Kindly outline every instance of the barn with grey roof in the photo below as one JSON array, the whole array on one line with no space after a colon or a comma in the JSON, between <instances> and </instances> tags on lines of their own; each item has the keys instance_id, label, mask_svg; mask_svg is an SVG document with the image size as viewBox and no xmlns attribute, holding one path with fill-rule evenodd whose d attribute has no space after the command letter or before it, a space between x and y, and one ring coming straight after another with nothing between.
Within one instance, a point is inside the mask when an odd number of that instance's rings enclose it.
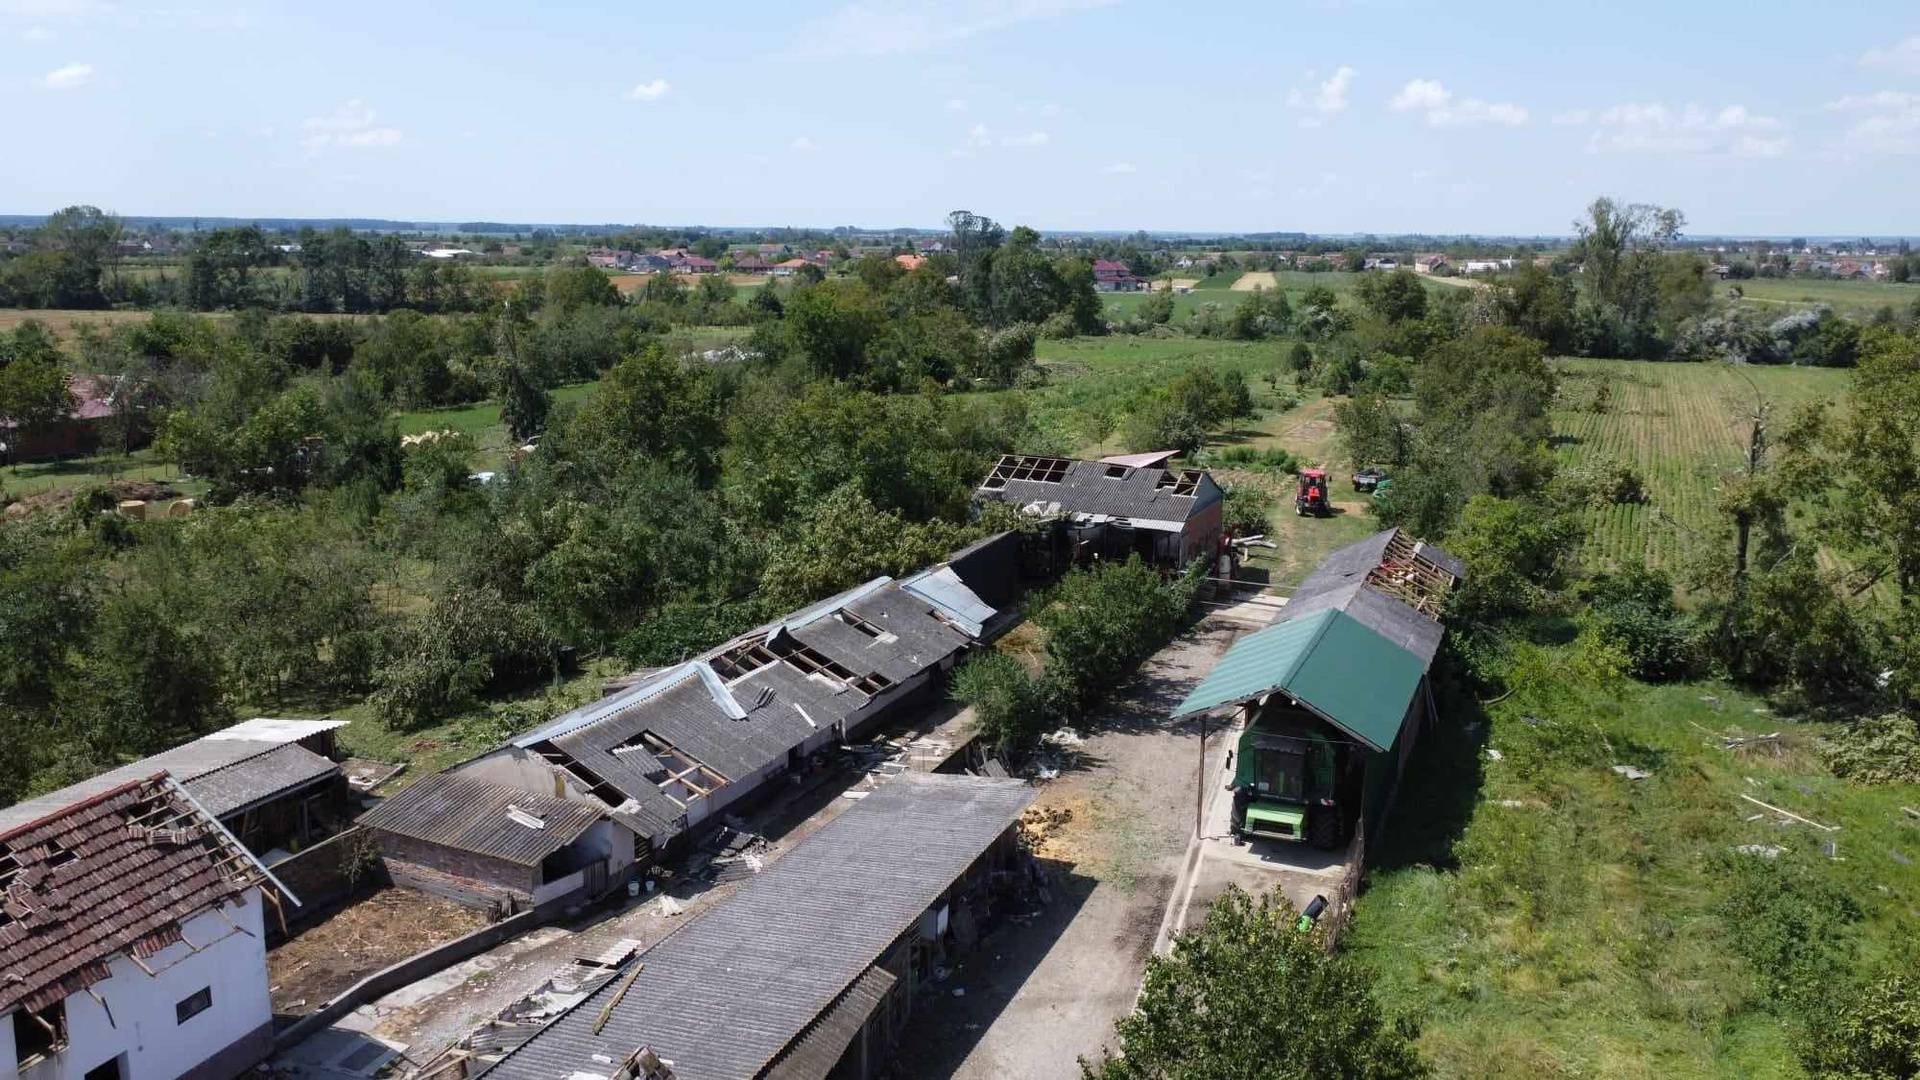
<instances>
[{"instance_id":1,"label":"barn with grey roof","mask_svg":"<svg viewBox=\"0 0 1920 1080\"><path fill-rule=\"evenodd\" d=\"M1030 455L1003 455L975 491L976 500L1008 503L1031 516L1057 521L1058 537L1069 546L1073 559L1122 558L1134 553L1151 563L1181 567L1194 558L1212 558L1220 548L1223 526L1224 492L1205 470L1168 468L1169 453L1118 456L1097 461Z\"/></svg>"},{"instance_id":2,"label":"barn with grey roof","mask_svg":"<svg viewBox=\"0 0 1920 1080\"><path fill-rule=\"evenodd\" d=\"M644 862L678 848L688 835L768 790L769 782L805 766L811 757L837 744L859 740L933 693L937 680L999 615L968 580L992 593L991 583L945 563L902 580L880 577L742 634L688 661L645 675L589 705L574 709L453 770L458 775L591 807L631 835L629 862ZM476 874L467 887L483 891L508 885L470 862ZM969 549L975 564L1011 568ZM609 881L620 880L630 868L614 864ZM450 851L445 863L457 863L463 856Z\"/></svg>"},{"instance_id":3,"label":"barn with grey roof","mask_svg":"<svg viewBox=\"0 0 1920 1080\"><path fill-rule=\"evenodd\" d=\"M643 953L628 970L504 1056L483 1075L496 1080L551 1080L590 1073L604 1078L640 1054L666 1062L676 1080L818 1080L829 1075L864 1079L897 1035L939 950L976 939L1020 880L1020 853L1013 828L1035 793L1024 781L910 773L890 779L738 888L732 896Z\"/></svg>"}]
</instances>

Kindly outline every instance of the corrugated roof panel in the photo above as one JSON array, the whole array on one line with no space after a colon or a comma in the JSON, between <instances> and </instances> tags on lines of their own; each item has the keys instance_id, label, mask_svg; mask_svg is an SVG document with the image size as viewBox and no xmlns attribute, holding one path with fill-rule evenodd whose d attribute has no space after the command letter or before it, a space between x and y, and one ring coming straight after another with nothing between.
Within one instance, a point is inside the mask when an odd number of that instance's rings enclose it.
<instances>
[{"instance_id":1,"label":"corrugated roof panel","mask_svg":"<svg viewBox=\"0 0 1920 1080\"><path fill-rule=\"evenodd\" d=\"M443 773L425 778L393 794L358 819L362 826L531 867L581 836L606 814L586 804L561 800L459 774ZM538 828L514 820L509 810L517 809L543 822Z\"/></svg>"},{"instance_id":2,"label":"corrugated roof panel","mask_svg":"<svg viewBox=\"0 0 1920 1080\"><path fill-rule=\"evenodd\" d=\"M982 633L984 625L994 617L996 610L980 599L950 567L944 566L902 580L902 588L932 604L960 624L971 634L977 636Z\"/></svg>"},{"instance_id":3,"label":"corrugated roof panel","mask_svg":"<svg viewBox=\"0 0 1920 1080\"><path fill-rule=\"evenodd\" d=\"M1175 710L1174 717L1190 715L1253 699L1285 685L1316 639L1336 613L1328 611L1301 619L1278 623L1239 638Z\"/></svg>"},{"instance_id":4,"label":"corrugated roof panel","mask_svg":"<svg viewBox=\"0 0 1920 1080\"><path fill-rule=\"evenodd\" d=\"M620 977L594 993L499 1061L485 1075L493 1080L558 1080L576 1071L607 1072L594 1055L619 1061L644 1044L672 1062L679 1080L751 1080L807 1029L875 962L1018 817L1035 793L1022 781L911 773L892 778L740 886L732 896L649 949L637 961L645 965L631 983ZM594 1029L603 1010L609 1015L597 1034Z\"/></svg>"}]
</instances>

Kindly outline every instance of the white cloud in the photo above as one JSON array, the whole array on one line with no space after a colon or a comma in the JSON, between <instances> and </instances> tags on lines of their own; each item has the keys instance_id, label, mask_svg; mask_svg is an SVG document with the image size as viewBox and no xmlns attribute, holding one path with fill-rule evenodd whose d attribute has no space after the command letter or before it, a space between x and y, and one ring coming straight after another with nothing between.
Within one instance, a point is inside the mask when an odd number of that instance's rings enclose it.
<instances>
[{"instance_id":1,"label":"white cloud","mask_svg":"<svg viewBox=\"0 0 1920 1080\"><path fill-rule=\"evenodd\" d=\"M968 130L967 145L973 147L983 147L991 144L991 138L988 127L983 123L976 123Z\"/></svg>"},{"instance_id":2,"label":"white cloud","mask_svg":"<svg viewBox=\"0 0 1920 1080\"><path fill-rule=\"evenodd\" d=\"M1893 154L1920 153L1920 93L1883 90L1871 94L1847 95L1828 103L1827 110L1849 116L1841 142L1845 149L1866 154Z\"/></svg>"},{"instance_id":3,"label":"white cloud","mask_svg":"<svg viewBox=\"0 0 1920 1080\"><path fill-rule=\"evenodd\" d=\"M1860 57L1859 62L1863 67L1885 68L1896 72L1920 75L1920 33L1905 38L1887 47L1870 49Z\"/></svg>"},{"instance_id":4,"label":"white cloud","mask_svg":"<svg viewBox=\"0 0 1920 1080\"><path fill-rule=\"evenodd\" d=\"M309 118L302 122L303 137L300 144L312 154L331 148L376 148L396 145L403 140L402 132L395 127L377 125L377 113L363 101L354 98L328 114Z\"/></svg>"},{"instance_id":5,"label":"white cloud","mask_svg":"<svg viewBox=\"0 0 1920 1080\"><path fill-rule=\"evenodd\" d=\"M1586 147L1588 153L1639 153L1716 155L1761 158L1784 155L1790 145L1785 123L1774 117L1756 114L1738 103L1714 109L1694 104L1676 107L1653 103L1627 103L1596 110L1577 110L1557 116L1555 121L1592 128Z\"/></svg>"},{"instance_id":6,"label":"white cloud","mask_svg":"<svg viewBox=\"0 0 1920 1080\"><path fill-rule=\"evenodd\" d=\"M1008 147L1036 147L1046 145L1051 139L1045 131L1033 131L1028 133L1003 139L1000 145Z\"/></svg>"},{"instance_id":7,"label":"white cloud","mask_svg":"<svg viewBox=\"0 0 1920 1080\"><path fill-rule=\"evenodd\" d=\"M855 0L826 15L801 36L803 51L810 53L829 52L875 55L923 52L981 34L1028 22L1111 5L1115 0L880 0Z\"/></svg>"},{"instance_id":8,"label":"white cloud","mask_svg":"<svg viewBox=\"0 0 1920 1080\"><path fill-rule=\"evenodd\" d=\"M793 139L790 144L791 151L806 153L814 151L818 148L816 143L808 136L802 135Z\"/></svg>"},{"instance_id":9,"label":"white cloud","mask_svg":"<svg viewBox=\"0 0 1920 1080\"><path fill-rule=\"evenodd\" d=\"M1137 167L1131 162L1116 162L1101 168L1101 173L1108 175L1127 175L1137 173Z\"/></svg>"},{"instance_id":10,"label":"white cloud","mask_svg":"<svg viewBox=\"0 0 1920 1080\"><path fill-rule=\"evenodd\" d=\"M1356 74L1355 68L1342 64L1326 79L1317 83L1313 91L1304 91L1295 86L1288 91L1287 104L1289 108L1311 114L1301 121L1304 126L1318 126L1328 119L1345 111L1348 107L1351 87ZM1310 80L1315 78L1315 72L1309 70L1306 77Z\"/></svg>"},{"instance_id":11,"label":"white cloud","mask_svg":"<svg viewBox=\"0 0 1920 1080\"><path fill-rule=\"evenodd\" d=\"M633 100L651 102L659 100L669 92L671 86L665 79L655 78L649 81L637 84L629 92L628 97Z\"/></svg>"},{"instance_id":12,"label":"white cloud","mask_svg":"<svg viewBox=\"0 0 1920 1080\"><path fill-rule=\"evenodd\" d=\"M1427 124L1436 127L1461 127L1488 124L1515 127L1525 124L1530 114L1526 108L1510 102L1490 102L1476 98L1458 98L1439 81L1417 78L1408 81L1391 100L1390 107L1395 111L1424 113Z\"/></svg>"},{"instance_id":13,"label":"white cloud","mask_svg":"<svg viewBox=\"0 0 1920 1080\"><path fill-rule=\"evenodd\" d=\"M968 104L965 99L956 97L948 100L946 107L949 111L960 113L967 111Z\"/></svg>"},{"instance_id":14,"label":"white cloud","mask_svg":"<svg viewBox=\"0 0 1920 1080\"><path fill-rule=\"evenodd\" d=\"M52 31L45 26L35 25L22 32L21 36L24 40L37 42L49 40L54 36Z\"/></svg>"},{"instance_id":15,"label":"white cloud","mask_svg":"<svg viewBox=\"0 0 1920 1080\"><path fill-rule=\"evenodd\" d=\"M52 70L43 77L42 83L47 89L58 90L72 89L84 85L93 78L94 69L91 64L74 62Z\"/></svg>"}]
</instances>

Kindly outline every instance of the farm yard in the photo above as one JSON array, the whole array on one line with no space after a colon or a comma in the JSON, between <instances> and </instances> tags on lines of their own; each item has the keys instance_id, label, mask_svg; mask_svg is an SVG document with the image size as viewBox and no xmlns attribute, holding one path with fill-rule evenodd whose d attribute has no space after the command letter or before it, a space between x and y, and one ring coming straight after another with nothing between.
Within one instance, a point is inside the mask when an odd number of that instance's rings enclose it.
<instances>
[{"instance_id":1,"label":"farm yard","mask_svg":"<svg viewBox=\"0 0 1920 1080\"><path fill-rule=\"evenodd\" d=\"M1615 460L1631 464L1645 478L1647 502L1610 505L1588 510L1589 556L1600 564L1623 565L1645 558L1650 565L1674 569L1691 538L1714 528L1718 486L1722 477L1742 462L1746 436L1745 417L1752 413L1756 391L1771 404L1778 424L1803 404L1839 399L1847 384L1847 372L1824 368L1562 359L1554 361L1564 380L1552 418L1560 462L1569 468L1596 467ZM1596 397L1605 387L1605 399L1596 412Z\"/></svg>"}]
</instances>

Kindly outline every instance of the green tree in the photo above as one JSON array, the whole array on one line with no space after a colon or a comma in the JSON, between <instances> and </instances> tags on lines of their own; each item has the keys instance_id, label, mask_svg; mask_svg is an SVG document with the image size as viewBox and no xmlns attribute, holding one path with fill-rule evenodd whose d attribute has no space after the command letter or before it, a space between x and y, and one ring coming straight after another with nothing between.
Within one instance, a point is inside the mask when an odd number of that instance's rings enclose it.
<instances>
[{"instance_id":1,"label":"green tree","mask_svg":"<svg viewBox=\"0 0 1920 1080\"><path fill-rule=\"evenodd\" d=\"M1423 318L1427 311L1427 293L1425 285L1412 270L1402 267L1389 273L1376 272L1364 274L1356 281L1354 289L1356 296L1367 310L1391 324Z\"/></svg>"},{"instance_id":2,"label":"green tree","mask_svg":"<svg viewBox=\"0 0 1920 1080\"><path fill-rule=\"evenodd\" d=\"M1908 970L1879 975L1854 992L1836 995L1833 1009L1814 1016L1809 1033L1799 1042L1801 1064L1815 1080L1912 1080L1920 1075L1920 980Z\"/></svg>"},{"instance_id":3,"label":"green tree","mask_svg":"<svg viewBox=\"0 0 1920 1080\"><path fill-rule=\"evenodd\" d=\"M590 306L617 306L622 302L619 292L607 274L594 267L560 267L547 271L544 308L563 313Z\"/></svg>"},{"instance_id":4,"label":"green tree","mask_svg":"<svg viewBox=\"0 0 1920 1080\"><path fill-rule=\"evenodd\" d=\"M1276 892L1254 899L1232 884L1214 902L1203 927L1176 936L1170 956L1151 956L1136 1010L1115 1023L1121 1053L1094 1064L1081 1062L1085 1080L1408 1080L1430 1075L1415 1048L1416 1029L1409 1021L1388 1019L1375 998L1366 971L1349 959L1330 954L1320 936L1295 929L1295 912Z\"/></svg>"},{"instance_id":5,"label":"green tree","mask_svg":"<svg viewBox=\"0 0 1920 1080\"><path fill-rule=\"evenodd\" d=\"M794 346L812 373L843 379L863 372L867 362L866 350L884 328L885 316L874 294L860 281L833 280L797 289L788 299L784 319Z\"/></svg>"}]
</instances>

